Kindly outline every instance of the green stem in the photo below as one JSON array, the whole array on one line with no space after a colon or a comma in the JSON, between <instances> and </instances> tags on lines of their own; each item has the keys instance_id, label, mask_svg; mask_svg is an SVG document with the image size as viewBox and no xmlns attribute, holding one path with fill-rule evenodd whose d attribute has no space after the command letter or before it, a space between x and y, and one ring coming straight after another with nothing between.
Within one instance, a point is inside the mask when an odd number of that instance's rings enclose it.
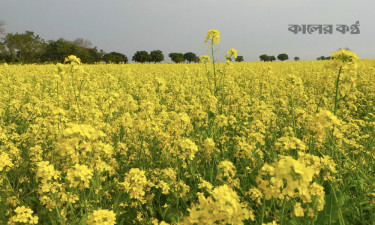
<instances>
[{"instance_id":1,"label":"green stem","mask_svg":"<svg viewBox=\"0 0 375 225\"><path fill-rule=\"evenodd\" d=\"M343 215L341 210L341 206L340 208L339 203L337 198L336 191L334 189L334 188L330 182L331 189L337 205L338 205L338 213L339 221L340 225L345 225L345 220L344 222ZM331 206L332 208L332 203Z\"/></svg>"},{"instance_id":2,"label":"green stem","mask_svg":"<svg viewBox=\"0 0 375 225\"><path fill-rule=\"evenodd\" d=\"M284 216L285 206L286 202L285 197L284 197L282 209L282 213L280 221L280 225L284 224L283 223Z\"/></svg>"},{"instance_id":3,"label":"green stem","mask_svg":"<svg viewBox=\"0 0 375 225\"><path fill-rule=\"evenodd\" d=\"M338 95L339 85L340 77L342 69L342 67L340 67L336 82L336 89L335 93L334 108L334 115L336 115L337 107L337 103L339 99L338 100Z\"/></svg>"},{"instance_id":4,"label":"green stem","mask_svg":"<svg viewBox=\"0 0 375 225\"><path fill-rule=\"evenodd\" d=\"M264 195L262 206L262 210L261 217L260 225L264 224L263 223L264 217L265 207L265 203L266 199Z\"/></svg>"},{"instance_id":5,"label":"green stem","mask_svg":"<svg viewBox=\"0 0 375 225\"><path fill-rule=\"evenodd\" d=\"M213 69L214 77L214 85L215 91L214 89L214 94L216 97L217 89L217 80L216 75L215 60L214 56L213 43L213 39L212 42L211 52L212 58Z\"/></svg>"}]
</instances>

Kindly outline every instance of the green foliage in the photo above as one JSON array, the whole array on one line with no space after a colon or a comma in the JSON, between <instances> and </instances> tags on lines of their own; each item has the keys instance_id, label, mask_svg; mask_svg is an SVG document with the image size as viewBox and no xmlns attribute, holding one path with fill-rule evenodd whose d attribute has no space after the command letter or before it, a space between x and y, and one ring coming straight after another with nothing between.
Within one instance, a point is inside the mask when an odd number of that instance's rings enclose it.
<instances>
[{"instance_id":1,"label":"green foliage","mask_svg":"<svg viewBox=\"0 0 375 225\"><path fill-rule=\"evenodd\" d=\"M236 56L238 57L234 60L237 62L243 62L244 60L243 56Z\"/></svg>"},{"instance_id":2,"label":"green foliage","mask_svg":"<svg viewBox=\"0 0 375 225\"><path fill-rule=\"evenodd\" d=\"M281 61L284 61L289 59L288 55L284 53L280 54L276 57Z\"/></svg>"},{"instance_id":3,"label":"green foliage","mask_svg":"<svg viewBox=\"0 0 375 225\"><path fill-rule=\"evenodd\" d=\"M67 56L72 55L76 55L78 52L78 47L72 42L61 38L55 41L53 40L48 41L48 44L46 45L44 54L42 56L42 61L46 62L49 61L54 62L58 62L62 63Z\"/></svg>"},{"instance_id":4,"label":"green foliage","mask_svg":"<svg viewBox=\"0 0 375 225\"><path fill-rule=\"evenodd\" d=\"M36 35L31 31L27 31L21 34L17 33L15 34L9 33L5 36L4 40L4 44L7 50L8 56L8 61L11 62L18 62L16 61L28 63L39 62L45 46L45 41L38 36L40 35Z\"/></svg>"},{"instance_id":5,"label":"green foliage","mask_svg":"<svg viewBox=\"0 0 375 225\"><path fill-rule=\"evenodd\" d=\"M159 62L162 62L164 59L164 55L161 50L154 50L150 52L151 61L150 59L150 61L155 63Z\"/></svg>"},{"instance_id":6,"label":"green foliage","mask_svg":"<svg viewBox=\"0 0 375 225\"><path fill-rule=\"evenodd\" d=\"M184 60L185 60L190 63L195 61L197 57L198 56L194 53L190 52L186 53L183 55Z\"/></svg>"},{"instance_id":7,"label":"green foliage","mask_svg":"<svg viewBox=\"0 0 375 225\"><path fill-rule=\"evenodd\" d=\"M151 57L147 51L137 51L132 58L133 61L141 63L149 62L151 61Z\"/></svg>"},{"instance_id":8,"label":"green foliage","mask_svg":"<svg viewBox=\"0 0 375 225\"><path fill-rule=\"evenodd\" d=\"M99 62L104 54L103 50L98 51L96 47L90 49L91 44L88 40L78 39L72 42L61 38L55 41L53 40L48 41L44 49L44 52L41 57L41 62L57 62L61 63L65 61L63 60L70 55L74 55L81 59L82 63L92 63Z\"/></svg>"},{"instance_id":9,"label":"green foliage","mask_svg":"<svg viewBox=\"0 0 375 225\"><path fill-rule=\"evenodd\" d=\"M265 54L264 54L260 56L259 55L260 60L266 62L271 61L271 62L276 60L275 56L269 56Z\"/></svg>"},{"instance_id":10,"label":"green foliage","mask_svg":"<svg viewBox=\"0 0 375 225\"><path fill-rule=\"evenodd\" d=\"M276 60L276 57L274 56L268 56L268 61L272 61L271 62Z\"/></svg>"},{"instance_id":11,"label":"green foliage","mask_svg":"<svg viewBox=\"0 0 375 225\"><path fill-rule=\"evenodd\" d=\"M316 59L317 60L330 60L331 57L330 56L326 57L325 56L321 56Z\"/></svg>"},{"instance_id":12,"label":"green foliage","mask_svg":"<svg viewBox=\"0 0 375 225\"><path fill-rule=\"evenodd\" d=\"M178 63L184 62L185 58L184 60L184 54L180 53L170 53L169 56L173 62Z\"/></svg>"},{"instance_id":13,"label":"green foliage","mask_svg":"<svg viewBox=\"0 0 375 225\"><path fill-rule=\"evenodd\" d=\"M301 59L298 57L294 57L295 62L296 61L299 61Z\"/></svg>"},{"instance_id":14,"label":"green foliage","mask_svg":"<svg viewBox=\"0 0 375 225\"><path fill-rule=\"evenodd\" d=\"M265 54L259 56L260 60L265 62L268 61L269 61L268 58L269 57Z\"/></svg>"},{"instance_id":15,"label":"green foliage","mask_svg":"<svg viewBox=\"0 0 375 225\"><path fill-rule=\"evenodd\" d=\"M124 54L116 52L112 52L105 54L102 59L107 63L111 63L109 62L116 63L126 63L128 62L128 58Z\"/></svg>"}]
</instances>

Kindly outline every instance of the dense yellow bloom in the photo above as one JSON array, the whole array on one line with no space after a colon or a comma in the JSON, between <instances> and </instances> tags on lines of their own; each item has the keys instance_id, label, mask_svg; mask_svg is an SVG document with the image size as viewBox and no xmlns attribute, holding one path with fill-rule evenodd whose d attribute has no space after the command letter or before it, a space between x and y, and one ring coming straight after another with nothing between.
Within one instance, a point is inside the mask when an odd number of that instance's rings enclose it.
<instances>
[{"instance_id":1,"label":"dense yellow bloom","mask_svg":"<svg viewBox=\"0 0 375 225\"><path fill-rule=\"evenodd\" d=\"M236 173L236 169L232 162L231 162L227 160L220 162L218 166L218 169L221 169L223 172L223 176L228 177L234 177L234 176Z\"/></svg>"},{"instance_id":2,"label":"dense yellow bloom","mask_svg":"<svg viewBox=\"0 0 375 225\"><path fill-rule=\"evenodd\" d=\"M210 42L210 46L208 47L212 48L214 44L219 44L220 40L220 34L218 30L212 29L208 31L207 34L205 42L206 44L209 40Z\"/></svg>"},{"instance_id":3,"label":"dense yellow bloom","mask_svg":"<svg viewBox=\"0 0 375 225\"><path fill-rule=\"evenodd\" d=\"M341 49L336 52L332 53L331 58L331 59L336 60L342 61L344 63L354 62L360 59L357 55L349 50L343 49Z\"/></svg>"},{"instance_id":4,"label":"dense yellow bloom","mask_svg":"<svg viewBox=\"0 0 375 225\"><path fill-rule=\"evenodd\" d=\"M54 169L54 166L52 165L47 161L42 161L37 164L38 170L37 168L36 179L42 178L41 179L44 181L48 181L53 179L57 179L59 177L60 173Z\"/></svg>"},{"instance_id":5,"label":"dense yellow bloom","mask_svg":"<svg viewBox=\"0 0 375 225\"><path fill-rule=\"evenodd\" d=\"M203 63L211 62L211 60L209 56L207 55L201 55L200 57L200 59L201 57L200 62Z\"/></svg>"},{"instance_id":6,"label":"dense yellow bloom","mask_svg":"<svg viewBox=\"0 0 375 225\"><path fill-rule=\"evenodd\" d=\"M38 216L32 216L33 212L30 208L23 206L18 206L14 211L16 214L9 219L8 224L11 225L15 225L20 223L25 224L38 224Z\"/></svg>"},{"instance_id":7,"label":"dense yellow bloom","mask_svg":"<svg viewBox=\"0 0 375 225\"><path fill-rule=\"evenodd\" d=\"M178 141L178 143L180 150L178 154L178 157L182 159L186 159L193 160L195 156L195 155L198 151L198 148L194 142L187 138L185 138L183 139Z\"/></svg>"},{"instance_id":8,"label":"dense yellow bloom","mask_svg":"<svg viewBox=\"0 0 375 225\"><path fill-rule=\"evenodd\" d=\"M145 175L145 171L143 171L138 168L133 168L125 175L125 179L122 184L126 192L130 194L130 198L139 200L142 202L144 201L145 191L145 189L148 183L147 179Z\"/></svg>"},{"instance_id":9,"label":"dense yellow bloom","mask_svg":"<svg viewBox=\"0 0 375 225\"><path fill-rule=\"evenodd\" d=\"M237 58L238 50L237 50L233 48L230 49L226 52L228 53L230 57L234 57L236 59Z\"/></svg>"},{"instance_id":10,"label":"dense yellow bloom","mask_svg":"<svg viewBox=\"0 0 375 225\"><path fill-rule=\"evenodd\" d=\"M89 188L90 182L91 177L92 179L93 174L93 170L89 168L85 165L76 164L71 168L69 169L67 174L66 178L69 182L70 183L70 187L77 187L80 183L80 189L85 188Z\"/></svg>"},{"instance_id":11,"label":"dense yellow bloom","mask_svg":"<svg viewBox=\"0 0 375 225\"><path fill-rule=\"evenodd\" d=\"M177 64L77 65L75 58L71 58L73 65L0 65L0 200L4 214L1 223L23 224L19 220L35 222L35 216L39 217L38 223L67 224L92 223L104 224L109 221L133 224L157 224L176 223L177 218L187 224L242 224L254 219L259 223L261 215L251 213L261 211L264 205L264 223L280 221L283 215L283 222L309 223L326 207L324 183L330 182L337 193L343 212L348 212L347 198L357 198L352 207L367 207L375 201L370 169L374 167L374 147L375 113L373 107L375 93L374 60L360 60L349 52L335 53L331 61L274 62L234 63L229 66L223 62L215 64L217 80L215 85L213 66L202 64ZM367 224L366 216L343 213L344 220ZM335 83L340 67L342 71L339 82L337 109L334 114ZM360 182L363 194L357 193L347 185ZM335 71L327 70L326 65L336 62ZM13 210L23 205L30 209L17 212ZM214 61L207 56L202 58L205 62ZM349 197L342 188L353 191ZM356 64L359 74L351 73Z\"/></svg>"},{"instance_id":12,"label":"dense yellow bloom","mask_svg":"<svg viewBox=\"0 0 375 225\"><path fill-rule=\"evenodd\" d=\"M87 224L90 225L112 225L116 224L116 215L113 211L109 210L94 210L93 213L88 216L88 219Z\"/></svg>"},{"instance_id":13,"label":"dense yellow bloom","mask_svg":"<svg viewBox=\"0 0 375 225\"><path fill-rule=\"evenodd\" d=\"M9 156L6 152L2 152L0 156L0 172L4 170L5 167L5 170L9 170L9 169L14 166L13 165L12 161L9 157Z\"/></svg>"},{"instance_id":14,"label":"dense yellow bloom","mask_svg":"<svg viewBox=\"0 0 375 225\"><path fill-rule=\"evenodd\" d=\"M297 217L302 217L304 216L304 212L302 206L301 208L301 203L299 202L297 202L294 207L294 212Z\"/></svg>"},{"instance_id":15,"label":"dense yellow bloom","mask_svg":"<svg viewBox=\"0 0 375 225\"><path fill-rule=\"evenodd\" d=\"M341 49L336 52L332 53L331 58L331 67L341 69L342 72L347 72L347 71L351 72L355 72L358 67L358 62L360 59L356 54L348 50L344 49Z\"/></svg>"},{"instance_id":16,"label":"dense yellow bloom","mask_svg":"<svg viewBox=\"0 0 375 225\"><path fill-rule=\"evenodd\" d=\"M263 190L266 199L276 198L274 199L295 198L300 198L305 203L312 203L312 196L317 196L319 204L315 206L318 211L323 210L322 206L324 205L324 188L312 180L318 175L323 168L320 166L313 166L315 165L319 165L321 162L319 157L315 157L307 154L302 153L297 161L289 156L282 156L280 160L270 165L266 164L262 167L261 171L257 178L258 188Z\"/></svg>"},{"instance_id":17,"label":"dense yellow bloom","mask_svg":"<svg viewBox=\"0 0 375 225\"><path fill-rule=\"evenodd\" d=\"M198 194L199 202L198 204L189 209L190 215L184 219L182 224L186 224L190 225L195 224L237 224L239 225L244 224L244 220L250 219L254 221L254 215L252 211L248 209L244 203L241 203L235 191L233 191L228 185L224 185L218 187L213 190L212 197L210 196L207 198L201 193Z\"/></svg>"},{"instance_id":18,"label":"dense yellow bloom","mask_svg":"<svg viewBox=\"0 0 375 225\"><path fill-rule=\"evenodd\" d=\"M66 57L64 61L64 63L68 63L70 62L72 64L81 64L81 60L77 57L75 55L71 55L67 57Z\"/></svg>"}]
</instances>

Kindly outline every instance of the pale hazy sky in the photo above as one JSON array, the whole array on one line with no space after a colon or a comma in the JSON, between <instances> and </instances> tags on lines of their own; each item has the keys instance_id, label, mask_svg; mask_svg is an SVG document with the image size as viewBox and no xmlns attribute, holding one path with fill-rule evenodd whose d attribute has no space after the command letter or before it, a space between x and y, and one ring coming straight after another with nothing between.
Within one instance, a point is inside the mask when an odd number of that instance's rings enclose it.
<instances>
[{"instance_id":1,"label":"pale hazy sky","mask_svg":"<svg viewBox=\"0 0 375 225\"><path fill-rule=\"evenodd\" d=\"M286 52L291 60L297 55L303 60L311 60L323 55L328 56L339 48L349 47L353 51L361 58L375 58L375 0L365 0L252 0L59 0L0 0L0 20L6 20L6 31L12 33L28 30L33 31L46 40L62 38L70 40L81 38L89 39L95 46L107 52L116 51L126 54L130 60L136 50L162 50L167 60L170 52L187 52L191 51L199 55L208 53L207 44L203 44L208 29L216 29L220 31L221 41L218 47L217 55L223 62L225 52L231 48L239 49L239 55L243 55L246 61L255 61L261 54L276 55ZM361 22L359 35L337 33L331 34L301 34L295 35L288 30L288 24L345 24L350 26L357 21Z\"/></svg>"}]
</instances>

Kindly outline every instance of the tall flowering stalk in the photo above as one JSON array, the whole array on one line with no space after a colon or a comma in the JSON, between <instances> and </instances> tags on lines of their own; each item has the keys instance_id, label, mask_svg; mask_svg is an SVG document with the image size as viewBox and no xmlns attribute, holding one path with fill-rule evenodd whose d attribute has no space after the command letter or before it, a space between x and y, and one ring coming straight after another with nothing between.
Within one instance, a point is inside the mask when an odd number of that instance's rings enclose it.
<instances>
[{"instance_id":1,"label":"tall flowering stalk","mask_svg":"<svg viewBox=\"0 0 375 225\"><path fill-rule=\"evenodd\" d=\"M214 93L216 97L217 91L217 78L215 65L214 50L214 44L219 44L220 40L220 34L218 30L212 29L208 31L206 38L205 43L209 43L210 44L209 47L211 49L212 61L214 77L214 89L215 87Z\"/></svg>"},{"instance_id":2,"label":"tall flowering stalk","mask_svg":"<svg viewBox=\"0 0 375 225\"><path fill-rule=\"evenodd\" d=\"M334 115L336 115L337 110L338 96L340 77L343 73L354 73L358 66L357 62L360 58L354 53L348 50L344 49L341 49L336 52L332 53L331 58L332 62L331 66L336 69L338 69L338 75L335 84L335 89L334 110Z\"/></svg>"}]
</instances>

